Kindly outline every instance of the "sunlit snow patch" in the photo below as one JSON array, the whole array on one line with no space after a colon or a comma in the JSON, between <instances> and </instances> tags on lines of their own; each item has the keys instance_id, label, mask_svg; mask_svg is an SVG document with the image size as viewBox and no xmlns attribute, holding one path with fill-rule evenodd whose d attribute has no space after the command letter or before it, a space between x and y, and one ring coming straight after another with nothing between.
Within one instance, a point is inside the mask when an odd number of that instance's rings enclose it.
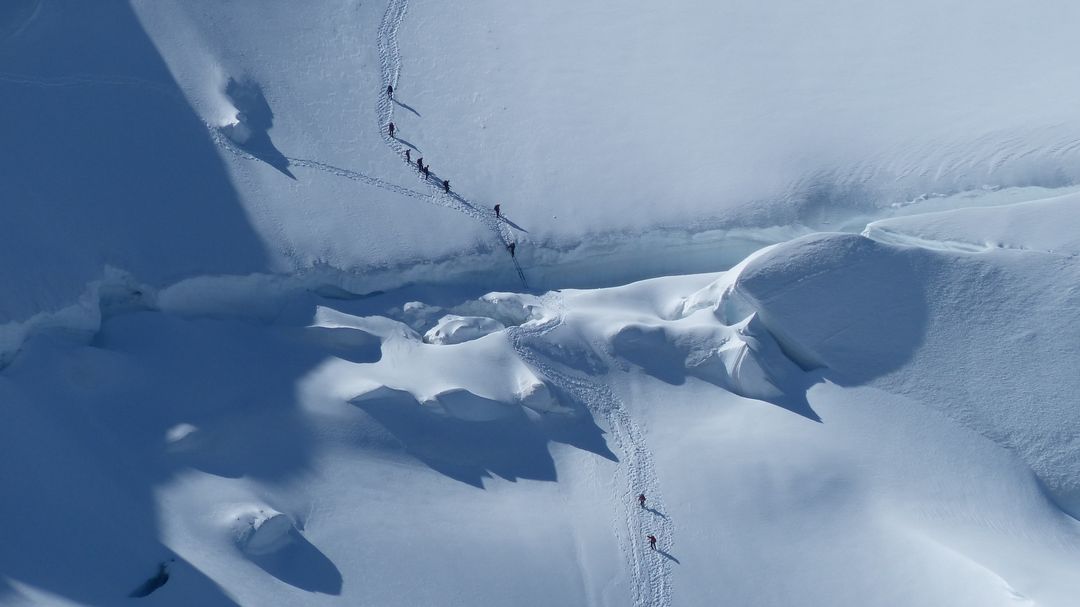
<instances>
[{"instance_id":1,"label":"sunlit snow patch","mask_svg":"<svg viewBox=\"0 0 1080 607\"><path fill-rule=\"evenodd\" d=\"M491 318L479 317L468 317L453 315L446 315L441 318L436 325L426 332L424 336L424 341L433 344L454 344L474 340L485 335L504 329L504 325L498 321Z\"/></svg>"},{"instance_id":2,"label":"sunlit snow patch","mask_svg":"<svg viewBox=\"0 0 1080 607\"><path fill-rule=\"evenodd\" d=\"M171 451L183 451L193 448L198 441L199 437L198 428L190 423L181 423L172 427L166 432L165 439L167 447Z\"/></svg>"},{"instance_id":3,"label":"sunlit snow patch","mask_svg":"<svg viewBox=\"0 0 1080 607\"><path fill-rule=\"evenodd\" d=\"M377 402L402 407L419 406L430 412L468 421L491 421L518 414L521 407L538 413L569 412L545 382L516 356L511 345L501 331L505 325L497 319L478 316L467 317L447 315L422 338L405 323L384 317L358 317L320 306L311 330L357 332L377 337L381 343L381 351L375 360L360 361L343 354L327 362L310 376L303 386L311 402L349 402L364 407ZM539 300L530 296L491 294L471 304L473 308L519 323L543 316ZM407 305L406 311L417 311L427 307L414 302Z\"/></svg>"}]
</instances>

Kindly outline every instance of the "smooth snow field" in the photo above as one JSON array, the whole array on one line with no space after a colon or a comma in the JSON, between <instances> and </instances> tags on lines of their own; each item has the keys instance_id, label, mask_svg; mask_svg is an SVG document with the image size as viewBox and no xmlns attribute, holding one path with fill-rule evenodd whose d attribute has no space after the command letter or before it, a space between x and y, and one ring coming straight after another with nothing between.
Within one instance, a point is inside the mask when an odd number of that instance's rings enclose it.
<instances>
[{"instance_id":1,"label":"smooth snow field","mask_svg":"<svg viewBox=\"0 0 1080 607\"><path fill-rule=\"evenodd\" d=\"M8 0L0 4L0 514L0 605L268 605L475 606L1073 607L1080 599L1080 122L1075 104L1077 4L913 0L909 2L524 2L163 0Z\"/></svg>"}]
</instances>

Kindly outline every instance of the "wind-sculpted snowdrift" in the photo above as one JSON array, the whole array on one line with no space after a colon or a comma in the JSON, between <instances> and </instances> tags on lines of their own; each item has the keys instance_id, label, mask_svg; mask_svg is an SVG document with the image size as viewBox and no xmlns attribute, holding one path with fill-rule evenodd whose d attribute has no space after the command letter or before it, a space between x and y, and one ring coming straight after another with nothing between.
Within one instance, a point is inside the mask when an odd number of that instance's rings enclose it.
<instances>
[{"instance_id":1,"label":"wind-sculpted snowdrift","mask_svg":"<svg viewBox=\"0 0 1080 607\"><path fill-rule=\"evenodd\" d=\"M961 209L874 221L867 226L863 233L872 239L896 244L946 250L973 252L1004 248L1069 256L1080 255L1080 195L1072 193L1002 207Z\"/></svg>"},{"instance_id":2,"label":"wind-sculpted snowdrift","mask_svg":"<svg viewBox=\"0 0 1080 607\"><path fill-rule=\"evenodd\" d=\"M1075 514L1080 510L1080 452L1072 441L1060 439L1080 432L1074 395L1080 391L1080 374L1076 374L1076 343L1080 343L1080 291L1073 287L1080 278L1080 260L1052 229L1049 234L1030 222L1011 222L1019 231L1013 236L1032 250L980 248L979 252L885 243L855 235L818 235L777 246L753 258L739 274L729 295L746 303L791 358L831 382L846 386L871 385L916 399L1019 453L1061 504ZM928 236L935 240L993 241L1005 237L996 226L1017 217L1037 218L1040 225L1057 228L1074 214L1070 202L1056 201L1059 212L1046 215L1029 211L1052 211L1048 205L1031 208L1026 205L956 212L961 217L977 215L994 221L963 222L964 230L950 229L952 215L927 216ZM919 223L913 220L880 224L891 231ZM881 233L873 225L867 234Z\"/></svg>"},{"instance_id":3,"label":"wind-sculpted snowdrift","mask_svg":"<svg viewBox=\"0 0 1080 607\"><path fill-rule=\"evenodd\" d=\"M703 323L700 318L691 317L688 322L678 321L652 325L630 324L622 327L611 337L611 348L616 355L639 366L648 373L670 383L681 383L689 376L704 380L743 396L770 401L785 401L801 380L802 370L785 355L771 334L752 313L746 318L728 326L709 316L711 322Z\"/></svg>"},{"instance_id":4,"label":"wind-sculpted snowdrift","mask_svg":"<svg viewBox=\"0 0 1080 607\"><path fill-rule=\"evenodd\" d=\"M490 421L513 415L514 406L523 407L539 413L566 412L569 408L560 404L545 382L518 360L503 336L481 331L468 340L458 332L461 344L456 340L425 343L421 336L403 323L381 317L367 318L351 317L327 308L319 308L312 328L370 335L381 341L381 355L376 362L356 364L342 360L322 367L314 381L330 385L343 398L360 406L373 401L412 403L430 411L469 421ZM439 368L447 371L436 377L424 377L414 371L425 368ZM441 321L427 333L437 332L445 323Z\"/></svg>"}]
</instances>

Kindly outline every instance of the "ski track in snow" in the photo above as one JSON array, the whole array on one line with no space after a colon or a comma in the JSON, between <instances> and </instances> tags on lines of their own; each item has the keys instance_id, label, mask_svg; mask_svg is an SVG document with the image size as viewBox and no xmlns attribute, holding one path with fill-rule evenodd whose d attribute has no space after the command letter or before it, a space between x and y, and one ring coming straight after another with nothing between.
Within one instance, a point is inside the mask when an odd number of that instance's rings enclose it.
<instances>
[{"instance_id":1,"label":"ski track in snow","mask_svg":"<svg viewBox=\"0 0 1080 607\"><path fill-rule=\"evenodd\" d=\"M652 455L645 444L642 432L609 386L559 368L556 363L547 361L532 349L532 344L561 324L563 313L560 299L548 297L558 314L556 318L532 326L508 328L507 334L517 354L529 365L587 407L591 414L606 423L616 449L622 456L614 485L614 525L619 547L628 562L634 606L668 607L671 603L671 559L660 552L669 552L673 544L674 526L670 518L636 506L637 493L647 494L649 508L660 513L666 513L652 461ZM286 156L289 165L323 172L462 213L480 222L493 233L504 247L514 241L511 229L490 210L476 205L454 192L444 193L439 180L417 176L428 188L427 193L400 186L370 175L314 160ZM190 108L187 99L177 90L167 85L137 78L89 75L42 78L0 72L0 82L17 85L56 88L99 86L128 87L157 94ZM378 48L385 85L397 85L400 68L397 32L408 5L407 0L390 0L378 33ZM390 136L386 128L393 116L393 100L386 94L384 86L379 95L378 118L384 143L402 159L406 146ZM215 145L236 157L253 161L260 161L230 139L215 126L203 120L204 125ZM657 535L659 551L654 552L648 548L645 536ZM517 258L510 256L523 285L527 288L526 279Z\"/></svg>"},{"instance_id":2,"label":"ski track in snow","mask_svg":"<svg viewBox=\"0 0 1080 607\"><path fill-rule=\"evenodd\" d=\"M455 192L444 193L437 179L418 176L428 187L428 193L407 188L367 174L311 159L284 156L289 166L315 170L462 213L480 222L494 233L504 249L514 240L507 224L494 217L493 212L477 206ZM162 83L136 78L118 76L78 75L44 78L0 72L0 83L43 88L64 88L94 86L123 87L152 92L180 104L186 109L190 107L187 100L178 90ZM378 45L382 66L384 83L396 83L399 69L399 56L395 34L407 7L407 0L391 0L378 32ZM380 127L385 143L401 158L404 154L405 146L389 136L386 127L392 119L393 103L385 94L385 86L381 92L378 110ZM247 152L223 133L218 127L202 120L213 142L220 148L239 158L260 162L256 156ZM522 268L515 257L510 256L524 287L528 287Z\"/></svg>"},{"instance_id":3,"label":"ski track in snow","mask_svg":"<svg viewBox=\"0 0 1080 607\"><path fill-rule=\"evenodd\" d=\"M613 484L615 505L614 524L619 546L629 566L634 606L670 607L671 601L671 559L646 547L646 534L657 535L660 551L669 551L673 544L674 525L666 514L659 515L636 506L635 496L640 492L647 494L651 509L661 513L666 512L652 460L641 431L609 386L588 380L544 360L530 347L530 343L540 339L561 324L564 313L560 298L549 296L547 300L558 315L545 323L507 328L507 336L519 357L542 375L585 405L593 416L605 420L622 460L616 470L617 482ZM385 87L399 91L400 59L397 33L408 7L408 0L390 0L379 28L378 48L383 74L383 86L379 93L377 110L380 132L387 147L403 160L407 147L389 133L388 126L393 120L394 101ZM515 241L509 228L488 209L479 207L455 193L444 192L438 179L426 178L416 169L418 177L427 185L433 200L479 220L494 233L504 247ZM527 288L526 279L516 257L510 256L523 285Z\"/></svg>"},{"instance_id":4,"label":"ski track in snow","mask_svg":"<svg viewBox=\"0 0 1080 607\"><path fill-rule=\"evenodd\" d=\"M621 465L617 466L615 489L615 529L620 549L626 558L629 568L634 606L668 607L671 603L671 559L646 547L645 535L656 534L661 551L671 550L674 526L666 515L662 516L636 506L635 496L641 491L647 495L652 509L664 514L665 508L652 462L652 456L645 445L641 431L609 386L588 380L542 359L529 345L561 325L563 314L561 302L557 297L547 297L558 314L555 319L529 326L512 327L507 330L508 338L519 357L537 371L585 405L593 415L605 421L614 440L614 446L622 455ZM393 120L394 102L385 87L399 91L400 59L397 33L408 7L408 0L390 0L379 28L378 48L383 74L383 86L379 93L377 113L381 135L386 146L403 159L407 147L389 134L388 126ZM457 194L444 192L438 179L426 178L416 169L419 179L426 184L433 201L480 220L494 234L505 248L514 241L510 229L488 209L479 207ZM523 285L527 288L526 279L516 258L510 256Z\"/></svg>"},{"instance_id":5,"label":"ski track in snow","mask_svg":"<svg viewBox=\"0 0 1080 607\"><path fill-rule=\"evenodd\" d=\"M186 99L177 91L168 86L156 82L135 78L104 76L82 75L51 78L34 78L21 75L0 72L0 82L12 84L45 88L61 88L91 86L127 87L155 93L183 104L185 108L189 107ZM285 156L290 166L312 169L368 185L411 198L430 202L439 206L449 206L435 200L429 195L419 191L409 189L366 174L310 159ZM227 137L221 130L208 122L202 121L208 132L213 143L223 150L246 160L259 161L257 157L247 152L240 146Z\"/></svg>"},{"instance_id":6,"label":"ski track in snow","mask_svg":"<svg viewBox=\"0 0 1080 607\"><path fill-rule=\"evenodd\" d=\"M387 87L392 87L397 92L401 65L397 33L408 7L408 0L390 0L379 27L377 38L377 47L381 64L383 85L379 93L377 108L378 124L385 145L404 161L404 155L408 147L390 135L388 128L393 119L394 107L393 97L387 93ZM496 236L503 247L507 249L514 240L513 235L507 225L495 216L493 211L478 206L453 191L447 192L443 191L441 182L434 173L429 177L424 176L416 165L407 162L416 173L418 178L428 187L432 201L436 204L456 210L478 220ZM515 256L511 255L511 260L523 286L527 289L528 285L522 269Z\"/></svg>"},{"instance_id":7,"label":"ski track in snow","mask_svg":"<svg viewBox=\"0 0 1080 607\"><path fill-rule=\"evenodd\" d=\"M564 369L535 350L534 345L563 323L564 309L560 297L550 293L543 299L556 313L555 317L543 322L507 328L507 335L517 355L538 373L585 405L591 414L605 422L621 460L617 466L613 485L615 508L613 523L620 550L628 562L633 604L637 607L667 607L671 605L672 582L671 578L673 557L669 556L674 541L674 525L667 513L653 463L653 458L645 443L643 434L610 386L587 378L578 373ZM640 508L636 502L637 493L644 493L648 499L648 509ZM658 551L648 549L646 538L650 534L657 536Z\"/></svg>"}]
</instances>

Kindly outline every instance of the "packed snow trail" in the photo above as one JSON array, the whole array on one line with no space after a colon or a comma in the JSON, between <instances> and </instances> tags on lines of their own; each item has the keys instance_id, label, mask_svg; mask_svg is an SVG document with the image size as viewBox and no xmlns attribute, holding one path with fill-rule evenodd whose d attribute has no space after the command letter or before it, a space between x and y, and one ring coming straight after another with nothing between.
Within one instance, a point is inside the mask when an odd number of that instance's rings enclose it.
<instances>
[{"instance_id":1,"label":"packed snow trail","mask_svg":"<svg viewBox=\"0 0 1080 607\"><path fill-rule=\"evenodd\" d=\"M109 76L80 75L51 78L35 78L23 75L0 72L0 82L18 85L46 88L61 88L94 86L128 87L156 93L188 107L187 101L176 91L169 87L156 82L133 78ZM441 204L431 196L420 191L412 190L366 174L314 160L288 156L284 156L290 166L301 167L319 171L358 182L411 198L422 200L441 206L455 208L451 205ZM206 121L202 121L212 140L218 147L238 157L248 160L259 161L257 157L247 152L227 136L217 127Z\"/></svg>"},{"instance_id":2,"label":"packed snow trail","mask_svg":"<svg viewBox=\"0 0 1080 607\"><path fill-rule=\"evenodd\" d=\"M494 219L491 213L474 205L456 193L443 193L433 172L436 181L426 180L431 192L427 193L400 186L379 178L356 171L314 160L283 155L289 166L311 169L357 182L434 205L455 210L481 222L496 234L505 249L512 240L508 229L502 221ZM42 88L64 88L101 86L130 88L152 92L189 108L188 102L178 91L167 85L143 79L117 76L79 75L43 78L0 72L0 82L21 86L32 86ZM261 163L259 158L246 151L211 123L201 120L213 143L223 150L237 157ZM512 258L515 269L524 286L528 288L523 271L516 258ZM405 147L395 140L390 140L387 145L400 147L402 155Z\"/></svg>"},{"instance_id":3,"label":"packed snow trail","mask_svg":"<svg viewBox=\"0 0 1080 607\"><path fill-rule=\"evenodd\" d=\"M615 504L614 525L619 547L628 564L633 602L636 607L670 607L672 589L671 570L674 557L670 556L674 538L674 525L667 513L653 463L653 457L645 443L643 433L608 384L592 380L566 368L542 354L546 349L537 347L546 335L561 325L565 313L561 298L556 294L549 294L543 299L549 308L556 311L556 316L547 320L508 328L506 334L517 355L536 372L585 406L594 417L604 421L614 441L614 447L622 457L616 469L613 500ZM636 496L643 492L648 498L648 508L638 507ZM657 550L653 551L647 546L646 535L657 536Z\"/></svg>"},{"instance_id":4,"label":"packed snow trail","mask_svg":"<svg viewBox=\"0 0 1080 607\"><path fill-rule=\"evenodd\" d=\"M377 104L378 125L385 144L403 161L406 150L411 148L389 133L389 125L393 122L394 100L389 87L397 94L401 63L397 34L408 7L408 0L390 0L378 30L377 45L383 76ZM439 177L434 171L428 176L423 174L416 165L406 162L428 187L433 201L437 204L451 208L477 219L493 232L505 249L515 241L509 227L490 210L478 206L456 193L443 191ZM511 253L511 260L524 288L528 288L527 280L521 267L515 256Z\"/></svg>"}]
</instances>

